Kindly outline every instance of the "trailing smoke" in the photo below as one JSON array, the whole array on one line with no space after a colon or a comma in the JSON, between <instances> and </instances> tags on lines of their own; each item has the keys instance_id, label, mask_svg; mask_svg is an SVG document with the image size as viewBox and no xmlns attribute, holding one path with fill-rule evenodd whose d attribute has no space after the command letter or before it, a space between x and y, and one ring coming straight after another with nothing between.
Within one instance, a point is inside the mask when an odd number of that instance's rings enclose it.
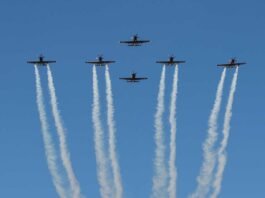
<instances>
[{"instance_id":1,"label":"trailing smoke","mask_svg":"<svg viewBox=\"0 0 265 198\"><path fill-rule=\"evenodd\" d=\"M155 141L156 147L154 165L154 169L155 171L153 179L153 191L152 196L155 198L167 197L167 191L166 187L167 185L168 175L166 166L165 161L165 152L164 133L163 120L164 106L165 84L165 76L166 66L164 65L162 69L160 80L159 90L157 100L157 105L155 117Z\"/></svg>"},{"instance_id":2,"label":"trailing smoke","mask_svg":"<svg viewBox=\"0 0 265 198\"><path fill-rule=\"evenodd\" d=\"M111 168L112 166L114 180L115 190L115 198L122 198L123 189L122 184L121 178L119 165L116 152L116 140L115 136L116 130L115 128L114 113L113 98L111 82L108 65L107 64L105 69L106 86L106 90L107 110L107 123L109 130L109 151L111 163Z\"/></svg>"},{"instance_id":3,"label":"trailing smoke","mask_svg":"<svg viewBox=\"0 0 265 198\"><path fill-rule=\"evenodd\" d=\"M78 182L75 176L72 166L69 153L68 151L68 147L66 141L66 137L64 128L62 123L63 123L61 118L60 113L57 102L56 91L54 86L52 74L49 65L47 65L48 84L52 109L52 113L55 121L55 124L59 138L61 157L61 158L69 180L73 196L73 198L80 198L80 187Z\"/></svg>"},{"instance_id":4,"label":"trailing smoke","mask_svg":"<svg viewBox=\"0 0 265 198\"><path fill-rule=\"evenodd\" d=\"M175 163L176 159L176 105L178 90L178 65L176 65L175 68L174 76L173 80L171 97L169 113L170 133L170 146L169 165L169 187L168 185L169 198L176 198L177 196L176 192L177 184L177 171Z\"/></svg>"},{"instance_id":5,"label":"trailing smoke","mask_svg":"<svg viewBox=\"0 0 265 198\"><path fill-rule=\"evenodd\" d=\"M219 194L221 189L221 185L224 171L227 160L226 150L229 138L230 132L230 124L232 116L232 111L234 96L236 89L238 73L238 68L237 66L232 80L228 101L226 108L224 121L223 130L223 138L221 142L220 148L218 150L218 161L217 172L216 172L213 184L213 192L210 197L213 198L217 198Z\"/></svg>"},{"instance_id":6,"label":"trailing smoke","mask_svg":"<svg viewBox=\"0 0 265 198\"><path fill-rule=\"evenodd\" d=\"M53 142L51 135L49 131L49 127L46 114L43 96L43 94L40 77L37 65L34 65L35 70L36 84L36 95L37 105L39 113L40 123L41 121L42 134L43 138L46 157L49 170L52 177L53 183L60 198L64 198L68 197L66 191L64 187L62 178L59 172L57 164L57 157Z\"/></svg>"},{"instance_id":7,"label":"trailing smoke","mask_svg":"<svg viewBox=\"0 0 265 198\"><path fill-rule=\"evenodd\" d=\"M215 100L209 119L208 124L208 134L206 139L203 145L203 149L204 153L203 156L204 160L198 178L197 177L198 185L196 191L190 196L193 198L205 198L208 193L210 188L210 184L212 180L214 167L215 167L216 159L215 151L214 150L214 146L217 140L217 123L221 105L222 99L223 90L226 73L226 68L224 68L220 80L218 84Z\"/></svg>"},{"instance_id":8,"label":"trailing smoke","mask_svg":"<svg viewBox=\"0 0 265 198\"><path fill-rule=\"evenodd\" d=\"M100 118L100 107L99 98L98 81L97 76L96 67L94 64L93 69L93 95L92 116L92 120L94 128L94 135L95 149L97 165L97 169L98 179L100 187L101 197L104 198L108 198L113 197L112 192L112 188L111 190L110 183L111 183L108 176L109 175L108 164L108 160L106 159L106 155L104 147L104 135Z\"/></svg>"}]
</instances>

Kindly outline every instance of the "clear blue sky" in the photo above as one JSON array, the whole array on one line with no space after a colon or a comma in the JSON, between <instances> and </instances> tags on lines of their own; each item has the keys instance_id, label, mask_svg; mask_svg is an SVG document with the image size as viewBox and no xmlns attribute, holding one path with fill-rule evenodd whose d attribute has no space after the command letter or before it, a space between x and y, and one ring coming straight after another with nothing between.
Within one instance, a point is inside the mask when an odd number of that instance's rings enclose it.
<instances>
[{"instance_id":1,"label":"clear blue sky","mask_svg":"<svg viewBox=\"0 0 265 198\"><path fill-rule=\"evenodd\" d=\"M92 92L92 67L83 63L88 59L93 59L102 52L106 57L118 61L110 69L113 85L115 112L117 127L117 145L126 198L146 198L151 194L154 154L153 123L161 66L154 63L157 59L163 59L172 54L181 59L185 59L188 63L180 67L179 88L179 95L177 103L177 164L179 176L178 191L179 198L184 198L195 189L197 177L202 160L202 151L201 146L206 136L207 122L214 98L216 88L221 72L215 65L235 56L249 64L239 69L238 88L236 92L231 125L231 135L228 148L228 162L225 172L221 197L228 198L265 197L265 159L264 155L265 145L265 93L264 88L265 14L265 2L261 0L226 0L220 1L206 0L202 1L194 0L137 0L133 1L115 0L78 0L37 0L1 0L0 5L0 60L1 64L0 85L0 197L7 198L37 198L57 197L46 163L35 97L34 68L25 61L35 58L41 53L52 59L56 59L58 63L52 67L61 112L68 135L68 141L72 162L83 193L88 198L99 198L99 188L97 183L91 116ZM119 40L128 38L135 33L153 42L140 48L129 48L119 44ZM119 81L117 77L129 74L133 71L148 76L150 80L134 85ZM105 105L104 90L104 68L99 70L102 105ZM173 69L168 68L167 73L167 83L166 92L169 97ZM225 87L224 108L233 71L229 71ZM41 72L44 85L46 80L46 73L44 68ZM102 106L102 115L105 111L105 106ZM52 124L50 113L49 118Z\"/></svg>"}]
</instances>

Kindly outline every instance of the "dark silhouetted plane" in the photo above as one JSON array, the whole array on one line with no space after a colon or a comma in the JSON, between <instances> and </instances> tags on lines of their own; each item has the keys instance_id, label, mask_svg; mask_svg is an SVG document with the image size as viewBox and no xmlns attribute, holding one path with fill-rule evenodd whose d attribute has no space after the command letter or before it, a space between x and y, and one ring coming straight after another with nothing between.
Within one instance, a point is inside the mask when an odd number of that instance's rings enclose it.
<instances>
[{"instance_id":1,"label":"dark silhouetted plane","mask_svg":"<svg viewBox=\"0 0 265 198\"><path fill-rule=\"evenodd\" d=\"M175 65L178 64L187 62L185 61L174 60L175 57L173 56L171 56L167 59L169 60L163 61L156 61L156 63L163 64L169 66Z\"/></svg>"},{"instance_id":2,"label":"dark silhouetted plane","mask_svg":"<svg viewBox=\"0 0 265 198\"><path fill-rule=\"evenodd\" d=\"M131 40L120 41L120 43L123 43L128 45L129 46L141 46L142 44L150 42L150 40L140 40L138 35L136 34L137 35L133 35L131 38Z\"/></svg>"},{"instance_id":3,"label":"dark silhouetted plane","mask_svg":"<svg viewBox=\"0 0 265 198\"><path fill-rule=\"evenodd\" d=\"M136 73L132 73L131 76L132 77L123 77L119 78L122 80L126 80L128 82L140 82L138 81L149 79L146 77L136 77Z\"/></svg>"},{"instance_id":4,"label":"dark silhouetted plane","mask_svg":"<svg viewBox=\"0 0 265 198\"><path fill-rule=\"evenodd\" d=\"M229 61L229 63L223 64L217 64L217 66L225 67L228 68L232 68L237 67L241 65L246 64L245 62L237 62L236 58L231 58Z\"/></svg>"},{"instance_id":5,"label":"dark silhouetted plane","mask_svg":"<svg viewBox=\"0 0 265 198\"><path fill-rule=\"evenodd\" d=\"M42 55L40 55L39 58L39 60L35 61L27 61L27 63L32 64L34 64L40 66L46 66L51 63L56 63L56 61L46 60L44 60L44 56Z\"/></svg>"},{"instance_id":6,"label":"dark silhouetted plane","mask_svg":"<svg viewBox=\"0 0 265 198\"><path fill-rule=\"evenodd\" d=\"M84 63L92 64L98 66L104 66L108 64L115 63L115 61L104 60L103 56L101 55L99 56L98 56L96 61L88 61Z\"/></svg>"}]
</instances>

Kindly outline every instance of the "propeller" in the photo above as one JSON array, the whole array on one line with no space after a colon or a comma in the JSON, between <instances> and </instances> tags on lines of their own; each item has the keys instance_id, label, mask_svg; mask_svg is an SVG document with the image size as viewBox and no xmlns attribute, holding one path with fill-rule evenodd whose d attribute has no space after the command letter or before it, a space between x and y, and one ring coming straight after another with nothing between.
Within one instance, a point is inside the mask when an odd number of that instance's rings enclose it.
<instances>
[{"instance_id":1,"label":"propeller","mask_svg":"<svg viewBox=\"0 0 265 198\"><path fill-rule=\"evenodd\" d=\"M139 34L135 34L131 37L133 40L137 40L139 38L138 35Z\"/></svg>"},{"instance_id":2,"label":"propeller","mask_svg":"<svg viewBox=\"0 0 265 198\"><path fill-rule=\"evenodd\" d=\"M97 59L103 59L103 54L101 53L97 55Z\"/></svg>"},{"instance_id":3,"label":"propeller","mask_svg":"<svg viewBox=\"0 0 265 198\"><path fill-rule=\"evenodd\" d=\"M134 71L132 71L132 75L136 75L137 73Z\"/></svg>"}]
</instances>

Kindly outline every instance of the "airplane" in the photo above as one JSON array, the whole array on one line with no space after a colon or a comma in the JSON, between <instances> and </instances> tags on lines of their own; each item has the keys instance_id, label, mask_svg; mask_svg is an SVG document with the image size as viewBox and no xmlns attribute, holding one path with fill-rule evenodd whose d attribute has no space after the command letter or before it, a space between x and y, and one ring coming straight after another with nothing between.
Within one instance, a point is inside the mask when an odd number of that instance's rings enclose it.
<instances>
[{"instance_id":1,"label":"airplane","mask_svg":"<svg viewBox=\"0 0 265 198\"><path fill-rule=\"evenodd\" d=\"M129 46L141 46L142 44L150 42L150 40L140 40L138 35L136 34L137 35L133 35L131 38L131 40L120 41L120 43L123 43L128 45Z\"/></svg>"},{"instance_id":2,"label":"airplane","mask_svg":"<svg viewBox=\"0 0 265 198\"><path fill-rule=\"evenodd\" d=\"M133 83L138 82L141 80L145 80L149 78L145 77L136 77L136 73L132 73L131 76L132 77L123 77L119 79L123 80L127 80L125 81L130 82L132 83L133 81Z\"/></svg>"},{"instance_id":3,"label":"airplane","mask_svg":"<svg viewBox=\"0 0 265 198\"><path fill-rule=\"evenodd\" d=\"M231 58L229 61L229 63L223 64L217 64L217 66L223 66L221 67L231 68L238 67L238 66L246 64L245 62L237 62L236 58Z\"/></svg>"},{"instance_id":4,"label":"airplane","mask_svg":"<svg viewBox=\"0 0 265 198\"><path fill-rule=\"evenodd\" d=\"M51 63L56 63L56 61L44 60L44 56L42 55L40 55L39 58L39 60L35 61L27 61L27 63L32 64L34 64L40 66L46 66Z\"/></svg>"},{"instance_id":5,"label":"airplane","mask_svg":"<svg viewBox=\"0 0 265 198\"><path fill-rule=\"evenodd\" d=\"M184 63L187 61L182 61L174 60L175 57L171 55L168 59L167 61L156 61L156 63L164 64L168 66L176 65L177 64Z\"/></svg>"},{"instance_id":6,"label":"airplane","mask_svg":"<svg viewBox=\"0 0 265 198\"><path fill-rule=\"evenodd\" d=\"M84 63L92 64L98 66L104 66L108 64L114 63L117 61L110 61L104 60L104 59L102 55L100 55L98 56L96 61L87 61Z\"/></svg>"}]
</instances>

